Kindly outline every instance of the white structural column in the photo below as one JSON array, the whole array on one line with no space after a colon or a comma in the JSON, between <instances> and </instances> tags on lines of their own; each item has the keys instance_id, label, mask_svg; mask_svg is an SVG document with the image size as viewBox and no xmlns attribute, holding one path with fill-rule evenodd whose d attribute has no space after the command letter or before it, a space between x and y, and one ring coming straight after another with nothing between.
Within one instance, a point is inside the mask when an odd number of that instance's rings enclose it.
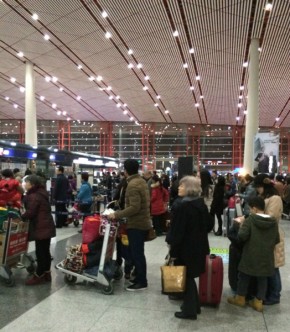
<instances>
[{"instance_id":1,"label":"white structural column","mask_svg":"<svg viewBox=\"0 0 290 332\"><path fill-rule=\"evenodd\" d=\"M248 93L248 102L246 119L245 136L244 161L243 167L246 173L252 174L254 166L254 138L258 131L259 121L259 49L259 38L255 38L251 40L249 54L249 70Z\"/></svg>"},{"instance_id":2,"label":"white structural column","mask_svg":"<svg viewBox=\"0 0 290 332\"><path fill-rule=\"evenodd\" d=\"M36 111L35 88L34 67L32 63L26 62L25 85L25 144L29 144L37 147L37 128Z\"/></svg>"}]
</instances>

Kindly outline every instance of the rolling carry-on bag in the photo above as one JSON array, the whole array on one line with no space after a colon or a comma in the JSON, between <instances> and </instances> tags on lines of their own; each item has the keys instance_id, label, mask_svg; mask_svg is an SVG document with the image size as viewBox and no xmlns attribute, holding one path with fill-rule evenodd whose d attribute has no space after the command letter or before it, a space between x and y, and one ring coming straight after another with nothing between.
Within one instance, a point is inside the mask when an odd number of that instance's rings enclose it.
<instances>
[{"instance_id":1,"label":"rolling carry-on bag","mask_svg":"<svg viewBox=\"0 0 290 332\"><path fill-rule=\"evenodd\" d=\"M233 220L236 216L236 209L234 208L228 208L228 207L224 209L223 216L223 227L222 232L223 230L223 236L227 236L228 234L229 228L231 227Z\"/></svg>"},{"instance_id":2,"label":"rolling carry-on bag","mask_svg":"<svg viewBox=\"0 0 290 332\"><path fill-rule=\"evenodd\" d=\"M206 260L206 269L204 273L199 277L199 297L201 305L219 305L221 298L223 287L223 262L221 256L212 255L207 255Z\"/></svg>"}]
</instances>

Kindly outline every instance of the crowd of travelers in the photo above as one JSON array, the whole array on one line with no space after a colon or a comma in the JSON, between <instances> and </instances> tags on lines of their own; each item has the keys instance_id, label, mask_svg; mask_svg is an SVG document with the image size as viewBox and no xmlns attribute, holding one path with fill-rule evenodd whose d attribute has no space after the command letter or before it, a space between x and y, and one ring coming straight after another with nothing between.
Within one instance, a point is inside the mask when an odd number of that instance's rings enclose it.
<instances>
[{"instance_id":1,"label":"crowd of travelers","mask_svg":"<svg viewBox=\"0 0 290 332\"><path fill-rule=\"evenodd\" d=\"M118 208L107 217L111 219L125 219L129 246L124 266L126 279L130 280L130 285L125 288L129 291L145 290L148 286L145 243L149 230L153 227L157 236L163 236L169 248L169 256L174 265L183 265L187 267L185 291L176 298L183 299L182 310L175 313L175 317L183 319L196 319L201 310L195 278L200 276L205 271L206 257L209 253L208 222L216 217L217 224L210 228L216 236L222 236L223 214L225 209L232 198L240 200L242 204L243 215L235 219L229 237L232 243L240 249L240 259L238 265L237 287L234 296L228 298L228 303L244 307L250 295L249 305L258 311L263 311L263 305L279 304L282 287L279 268L285 264L284 249L284 234L279 224L283 210L288 216L290 208L290 177L276 176L266 173L242 176L230 173L223 175L214 170L210 172L206 169L186 175L180 179L175 174L171 178L166 174L158 175L157 172L146 171L141 176L138 162L134 159L129 159L124 162L124 172L114 173L107 172L101 182L108 191L108 200L115 200ZM36 249L37 269L34 275L27 279L26 285L35 285L52 281L50 267L51 263L50 246L51 238L56 235L56 228L67 226L67 202L76 201L82 213L89 214L93 198L93 190L89 182L89 173L81 173L81 187L77 190L75 175L66 176L64 167L58 166L56 172L56 177L53 194L56 214L54 223L51 211L51 206L45 186L45 178L42 173L32 175L29 170L25 173L23 186L19 169L12 170L3 170L0 182L0 206L8 206L19 209L22 218L29 222L29 241L35 241ZM117 238L117 262L120 266L124 263L118 249L121 240ZM248 290L253 279L255 287Z\"/></svg>"}]
</instances>

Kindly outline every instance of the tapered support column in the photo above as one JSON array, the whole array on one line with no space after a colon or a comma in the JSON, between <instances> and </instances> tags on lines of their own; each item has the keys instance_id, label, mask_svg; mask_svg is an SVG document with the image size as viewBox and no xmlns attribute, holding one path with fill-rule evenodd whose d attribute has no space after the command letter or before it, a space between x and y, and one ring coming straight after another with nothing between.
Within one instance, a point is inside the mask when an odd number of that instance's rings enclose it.
<instances>
[{"instance_id":1,"label":"tapered support column","mask_svg":"<svg viewBox=\"0 0 290 332\"><path fill-rule=\"evenodd\" d=\"M254 167L254 137L258 131L259 119L259 50L258 52L259 44L259 38L254 38L251 42L250 48L249 63L249 70L248 93L248 105L246 118L245 137L244 160L243 167L246 173L252 174Z\"/></svg>"},{"instance_id":2,"label":"tapered support column","mask_svg":"<svg viewBox=\"0 0 290 332\"><path fill-rule=\"evenodd\" d=\"M33 64L29 62L26 62L25 85L25 143L30 145L37 146L37 128L36 111L35 88L35 84Z\"/></svg>"}]
</instances>

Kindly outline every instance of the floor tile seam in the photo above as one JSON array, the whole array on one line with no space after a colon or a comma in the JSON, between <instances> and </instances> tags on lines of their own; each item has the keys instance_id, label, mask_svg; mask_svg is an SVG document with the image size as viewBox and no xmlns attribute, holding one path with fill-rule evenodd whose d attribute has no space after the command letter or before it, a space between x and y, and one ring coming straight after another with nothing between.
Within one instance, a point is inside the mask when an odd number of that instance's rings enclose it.
<instances>
[{"instance_id":1,"label":"floor tile seam","mask_svg":"<svg viewBox=\"0 0 290 332\"><path fill-rule=\"evenodd\" d=\"M172 310L162 310L154 308L138 307L129 305L121 306L114 303L113 303L108 307L113 307L123 309L130 309L143 310L151 312L167 312L172 313ZM179 306L176 307L179 308Z\"/></svg>"}]
</instances>

